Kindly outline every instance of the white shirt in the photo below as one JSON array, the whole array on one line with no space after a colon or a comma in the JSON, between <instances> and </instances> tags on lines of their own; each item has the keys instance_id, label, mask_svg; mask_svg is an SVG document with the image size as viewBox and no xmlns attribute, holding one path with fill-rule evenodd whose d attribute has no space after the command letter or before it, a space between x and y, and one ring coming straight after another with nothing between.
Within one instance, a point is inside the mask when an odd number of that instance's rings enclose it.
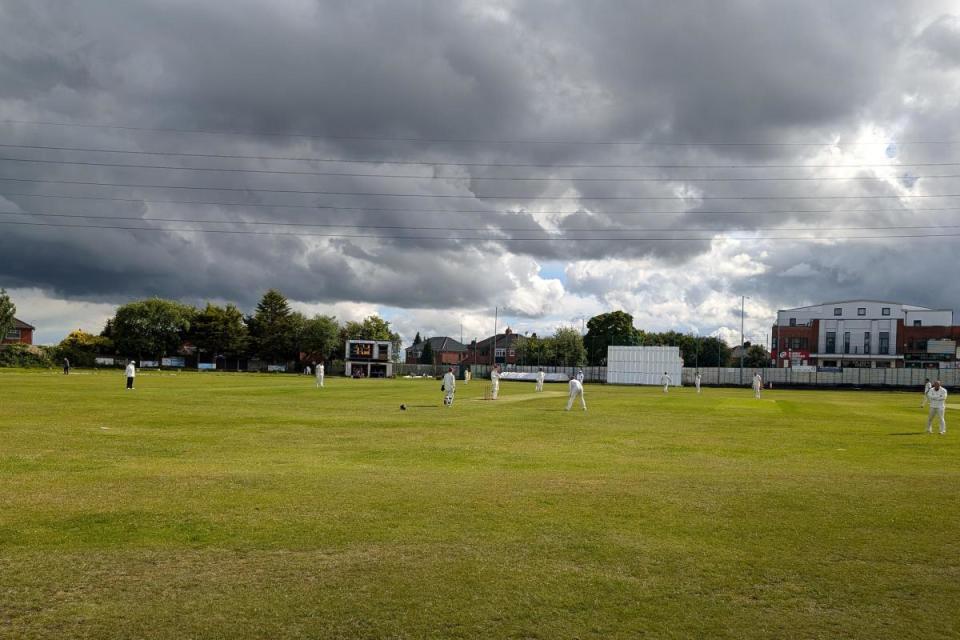
<instances>
[{"instance_id":1,"label":"white shirt","mask_svg":"<svg viewBox=\"0 0 960 640\"><path fill-rule=\"evenodd\" d=\"M760 376L755 376L753 379L753 387L758 388L762 386L762 380Z\"/></svg>"},{"instance_id":2,"label":"white shirt","mask_svg":"<svg viewBox=\"0 0 960 640\"><path fill-rule=\"evenodd\" d=\"M323 366L322 364L317 366L316 371L316 376L319 377L323 377L324 373L324 364Z\"/></svg>"},{"instance_id":3,"label":"white shirt","mask_svg":"<svg viewBox=\"0 0 960 640\"><path fill-rule=\"evenodd\" d=\"M670 384L672 381L669 375L665 375L661 377L661 384L666 385Z\"/></svg>"},{"instance_id":4,"label":"white shirt","mask_svg":"<svg viewBox=\"0 0 960 640\"><path fill-rule=\"evenodd\" d=\"M945 408L946 399L948 394L946 388L941 386L939 390L931 387L926 393L926 396L929 402L930 407L936 409Z\"/></svg>"},{"instance_id":5,"label":"white shirt","mask_svg":"<svg viewBox=\"0 0 960 640\"><path fill-rule=\"evenodd\" d=\"M448 393L454 391L456 384L454 375L451 371L444 374L442 383L445 389Z\"/></svg>"},{"instance_id":6,"label":"white shirt","mask_svg":"<svg viewBox=\"0 0 960 640\"><path fill-rule=\"evenodd\" d=\"M134 363L129 363L126 368L126 377L131 378L136 377L136 369Z\"/></svg>"},{"instance_id":7,"label":"white shirt","mask_svg":"<svg viewBox=\"0 0 960 640\"><path fill-rule=\"evenodd\" d=\"M543 371L539 371L541 372L538 372L536 378L537 382L543 382L545 379L545 374Z\"/></svg>"},{"instance_id":8,"label":"white shirt","mask_svg":"<svg viewBox=\"0 0 960 640\"><path fill-rule=\"evenodd\" d=\"M500 374L498 370L494 369L493 369L490 374L491 381L495 383L498 383L500 378Z\"/></svg>"},{"instance_id":9,"label":"white shirt","mask_svg":"<svg viewBox=\"0 0 960 640\"><path fill-rule=\"evenodd\" d=\"M578 372L576 378L578 380L582 383L582 382L584 378L584 374L582 370L581 370L579 371Z\"/></svg>"},{"instance_id":10,"label":"white shirt","mask_svg":"<svg viewBox=\"0 0 960 640\"><path fill-rule=\"evenodd\" d=\"M924 393L928 392L932 387L932 383L926 381L924 389Z\"/></svg>"},{"instance_id":11,"label":"white shirt","mask_svg":"<svg viewBox=\"0 0 960 640\"><path fill-rule=\"evenodd\" d=\"M699 383L701 379L701 375L699 374L698 373L695 377L695 381Z\"/></svg>"},{"instance_id":12,"label":"white shirt","mask_svg":"<svg viewBox=\"0 0 960 640\"><path fill-rule=\"evenodd\" d=\"M581 393L583 392L583 387L580 381L575 378L569 381L569 388L571 395Z\"/></svg>"}]
</instances>

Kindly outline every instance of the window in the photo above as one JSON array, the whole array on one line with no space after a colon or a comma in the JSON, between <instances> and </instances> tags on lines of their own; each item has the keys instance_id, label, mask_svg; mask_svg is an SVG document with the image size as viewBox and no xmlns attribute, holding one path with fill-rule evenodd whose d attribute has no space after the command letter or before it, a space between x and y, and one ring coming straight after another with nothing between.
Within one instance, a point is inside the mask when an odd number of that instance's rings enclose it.
<instances>
[{"instance_id":1,"label":"window","mask_svg":"<svg viewBox=\"0 0 960 640\"><path fill-rule=\"evenodd\" d=\"M844 341L844 353L849 355L850 351L850 340L851 336L850 332L845 332L843 337Z\"/></svg>"},{"instance_id":2,"label":"window","mask_svg":"<svg viewBox=\"0 0 960 640\"><path fill-rule=\"evenodd\" d=\"M870 332L864 332L863 353L866 354L871 354L871 336Z\"/></svg>"},{"instance_id":3,"label":"window","mask_svg":"<svg viewBox=\"0 0 960 640\"><path fill-rule=\"evenodd\" d=\"M8 331L6 335L6 339L19 341L21 338L21 330L18 328L13 328Z\"/></svg>"},{"instance_id":4,"label":"window","mask_svg":"<svg viewBox=\"0 0 960 640\"><path fill-rule=\"evenodd\" d=\"M772 349L773 351L777 351L779 347L778 346L778 340L776 336L772 337Z\"/></svg>"},{"instance_id":5,"label":"window","mask_svg":"<svg viewBox=\"0 0 960 640\"><path fill-rule=\"evenodd\" d=\"M879 346L878 353L880 354L889 355L889 332L879 332Z\"/></svg>"},{"instance_id":6,"label":"window","mask_svg":"<svg viewBox=\"0 0 960 640\"><path fill-rule=\"evenodd\" d=\"M836 332L827 331L826 334L826 353L836 353Z\"/></svg>"},{"instance_id":7,"label":"window","mask_svg":"<svg viewBox=\"0 0 960 640\"><path fill-rule=\"evenodd\" d=\"M795 350L796 350L800 349L800 338L794 338L791 339L790 347Z\"/></svg>"},{"instance_id":8,"label":"window","mask_svg":"<svg viewBox=\"0 0 960 640\"><path fill-rule=\"evenodd\" d=\"M501 358L505 356L506 354L506 349L504 348L497 348L495 351L495 357Z\"/></svg>"},{"instance_id":9,"label":"window","mask_svg":"<svg viewBox=\"0 0 960 640\"><path fill-rule=\"evenodd\" d=\"M885 307L881 309L882 316L890 316L890 309L889 307Z\"/></svg>"},{"instance_id":10,"label":"window","mask_svg":"<svg viewBox=\"0 0 960 640\"><path fill-rule=\"evenodd\" d=\"M918 327L922 326L922 321L920 320L914 320L913 325L914 327Z\"/></svg>"},{"instance_id":11,"label":"window","mask_svg":"<svg viewBox=\"0 0 960 640\"><path fill-rule=\"evenodd\" d=\"M793 327L797 326L797 322L796 318L789 318L789 326Z\"/></svg>"},{"instance_id":12,"label":"window","mask_svg":"<svg viewBox=\"0 0 960 640\"><path fill-rule=\"evenodd\" d=\"M857 311L857 315L860 316L866 316L866 308L858 308Z\"/></svg>"},{"instance_id":13,"label":"window","mask_svg":"<svg viewBox=\"0 0 960 640\"><path fill-rule=\"evenodd\" d=\"M842 316L842 308L839 307L835 307L833 311L833 315L836 316Z\"/></svg>"}]
</instances>

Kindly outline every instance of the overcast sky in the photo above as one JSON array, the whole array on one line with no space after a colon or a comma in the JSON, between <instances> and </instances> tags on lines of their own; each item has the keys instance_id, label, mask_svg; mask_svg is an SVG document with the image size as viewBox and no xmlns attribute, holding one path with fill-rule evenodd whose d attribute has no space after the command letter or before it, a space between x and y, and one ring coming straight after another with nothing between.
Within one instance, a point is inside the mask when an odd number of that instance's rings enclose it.
<instances>
[{"instance_id":1,"label":"overcast sky","mask_svg":"<svg viewBox=\"0 0 960 640\"><path fill-rule=\"evenodd\" d=\"M267 288L279 288L303 311L353 319L380 312L409 340L417 333L470 338L490 335L496 306L514 331L546 333L608 310L625 309L642 329L717 333L737 341L741 295L747 296L747 340L764 341L776 309L859 296L955 309L959 294L960 216L960 19L954 2L869 0L837 2L416 1L220 0L192 1L0 0L0 285L12 293L21 319L39 327L39 342L57 342L73 327L98 332L117 304L152 295L192 302L232 301L248 312Z\"/></svg>"}]
</instances>

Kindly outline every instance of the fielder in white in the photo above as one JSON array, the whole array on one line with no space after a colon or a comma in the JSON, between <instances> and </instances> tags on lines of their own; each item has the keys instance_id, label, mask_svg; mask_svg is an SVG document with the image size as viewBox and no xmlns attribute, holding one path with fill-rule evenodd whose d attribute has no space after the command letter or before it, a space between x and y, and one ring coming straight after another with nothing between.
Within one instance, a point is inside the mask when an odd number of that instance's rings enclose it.
<instances>
[{"instance_id":1,"label":"fielder in white","mask_svg":"<svg viewBox=\"0 0 960 640\"><path fill-rule=\"evenodd\" d=\"M699 394L701 391L701 375L698 371L695 376L695 382L696 392Z\"/></svg>"},{"instance_id":2,"label":"fielder in white","mask_svg":"<svg viewBox=\"0 0 960 640\"><path fill-rule=\"evenodd\" d=\"M323 362L316 365L315 373L316 379L316 385L318 389L324 387L324 378L325 370Z\"/></svg>"},{"instance_id":3,"label":"fielder in white","mask_svg":"<svg viewBox=\"0 0 960 640\"><path fill-rule=\"evenodd\" d=\"M584 379L584 373L582 368L579 368L576 376L577 380L581 382L581 384L583 383Z\"/></svg>"},{"instance_id":4,"label":"fielder in white","mask_svg":"<svg viewBox=\"0 0 960 640\"><path fill-rule=\"evenodd\" d=\"M472 376L471 370L470 369L466 369L464 373L464 384L468 384Z\"/></svg>"},{"instance_id":5,"label":"fielder in white","mask_svg":"<svg viewBox=\"0 0 960 640\"><path fill-rule=\"evenodd\" d=\"M134 390L134 383L136 375L136 367L134 361L130 360L125 370L126 382L126 390Z\"/></svg>"},{"instance_id":6,"label":"fielder in white","mask_svg":"<svg viewBox=\"0 0 960 640\"><path fill-rule=\"evenodd\" d=\"M758 372L753 378L752 387L753 385L754 394L756 399L760 399L761 395L762 385L762 380L761 376Z\"/></svg>"},{"instance_id":7,"label":"fielder in white","mask_svg":"<svg viewBox=\"0 0 960 640\"><path fill-rule=\"evenodd\" d=\"M583 384L577 378L572 378L569 382L569 396L566 411L570 411L571 408L577 396L581 397L580 398L583 410L586 411L587 409L584 396Z\"/></svg>"},{"instance_id":8,"label":"fielder in white","mask_svg":"<svg viewBox=\"0 0 960 640\"><path fill-rule=\"evenodd\" d=\"M663 386L663 393L668 393L670 384L672 384L672 380L668 373L664 372L663 376L662 376L660 381Z\"/></svg>"},{"instance_id":9,"label":"fielder in white","mask_svg":"<svg viewBox=\"0 0 960 640\"><path fill-rule=\"evenodd\" d=\"M542 368L540 368L537 374L536 379L536 385L535 392L542 392L545 379L545 374Z\"/></svg>"},{"instance_id":10,"label":"fielder in white","mask_svg":"<svg viewBox=\"0 0 960 640\"><path fill-rule=\"evenodd\" d=\"M492 368L490 375L491 383L491 396L494 401L498 398L500 378L500 369L498 364Z\"/></svg>"},{"instance_id":11,"label":"fielder in white","mask_svg":"<svg viewBox=\"0 0 960 640\"><path fill-rule=\"evenodd\" d=\"M443 379L442 386L445 393L443 404L449 408L453 404L456 387L456 380L452 368L449 368L447 372L444 374Z\"/></svg>"},{"instance_id":12,"label":"fielder in white","mask_svg":"<svg viewBox=\"0 0 960 640\"><path fill-rule=\"evenodd\" d=\"M926 399L929 405L929 409L926 432L929 434L932 433L932 423L935 416L939 418L939 435L946 435L945 411L947 391L941 384L940 380L936 380L931 387L926 393Z\"/></svg>"},{"instance_id":13,"label":"fielder in white","mask_svg":"<svg viewBox=\"0 0 960 640\"><path fill-rule=\"evenodd\" d=\"M921 404L921 408L925 407L928 403L927 395L932 387L932 383L928 377L925 382L923 394L923 398Z\"/></svg>"}]
</instances>

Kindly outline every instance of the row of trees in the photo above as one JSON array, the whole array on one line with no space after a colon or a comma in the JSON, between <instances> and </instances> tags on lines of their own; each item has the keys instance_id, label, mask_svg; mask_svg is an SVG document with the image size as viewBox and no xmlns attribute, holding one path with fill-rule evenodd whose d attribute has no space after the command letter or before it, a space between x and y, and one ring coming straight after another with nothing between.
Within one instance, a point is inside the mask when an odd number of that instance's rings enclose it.
<instances>
[{"instance_id":1,"label":"row of trees","mask_svg":"<svg viewBox=\"0 0 960 640\"><path fill-rule=\"evenodd\" d=\"M594 316L587 323L587 333L584 339L587 361L590 365L599 366L606 365L607 346L678 346L685 366L690 367L698 366L709 367L739 365L739 358L733 361L731 348L722 340L717 337L700 336L673 331L663 332L645 332L633 326L633 316L623 311L615 311ZM770 355L761 345L751 345L748 341L745 345L744 364L750 367L769 367Z\"/></svg>"},{"instance_id":2,"label":"row of trees","mask_svg":"<svg viewBox=\"0 0 960 640\"><path fill-rule=\"evenodd\" d=\"M346 339L387 340L393 342L395 355L399 353L400 336L391 330L388 322L373 315L360 322L349 321L341 325L333 315L317 315L311 318L292 310L285 296L272 288L261 299L252 315L246 316L233 304L221 306L208 303L202 310L176 301L154 298L129 303L118 308L99 336L79 331L72 332L59 346L60 353L79 366L91 364L97 355L107 355L156 359L178 353L186 343L195 347L201 361L220 356L231 359L257 358L266 362L281 363L297 361L303 353L307 361L342 359Z\"/></svg>"}]
</instances>

